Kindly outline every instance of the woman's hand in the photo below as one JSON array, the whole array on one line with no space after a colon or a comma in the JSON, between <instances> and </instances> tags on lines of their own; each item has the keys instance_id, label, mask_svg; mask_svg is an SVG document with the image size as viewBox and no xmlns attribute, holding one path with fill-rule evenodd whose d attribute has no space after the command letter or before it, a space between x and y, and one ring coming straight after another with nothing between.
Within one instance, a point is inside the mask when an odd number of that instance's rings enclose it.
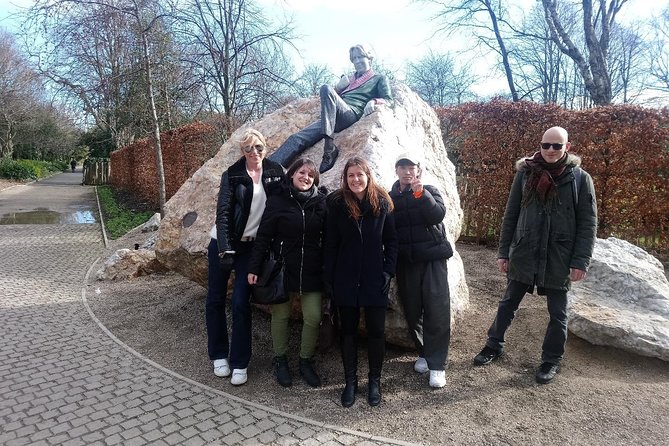
<instances>
[{"instance_id":1,"label":"woman's hand","mask_svg":"<svg viewBox=\"0 0 669 446\"><path fill-rule=\"evenodd\" d=\"M248 282L251 286L252 285L257 283L258 276L254 274L250 273L249 273L247 277Z\"/></svg>"}]
</instances>

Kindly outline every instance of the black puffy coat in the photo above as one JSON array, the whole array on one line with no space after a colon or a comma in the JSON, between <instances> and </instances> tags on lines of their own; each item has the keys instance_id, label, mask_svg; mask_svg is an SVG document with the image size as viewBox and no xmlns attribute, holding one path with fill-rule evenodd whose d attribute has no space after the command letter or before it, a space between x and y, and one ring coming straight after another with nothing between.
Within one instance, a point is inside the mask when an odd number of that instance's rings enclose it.
<instances>
[{"instance_id":1,"label":"black puffy coat","mask_svg":"<svg viewBox=\"0 0 669 446\"><path fill-rule=\"evenodd\" d=\"M383 291L384 271L394 277L397 258L398 245L394 222L393 213L388 211L389 207L388 203L383 202L379 216L374 216L368 201L361 202L362 216L358 222L350 217L341 194L336 192L327 199L328 208L327 231L325 249L325 278L332 285L334 303L339 306L387 306L389 297Z\"/></svg>"},{"instance_id":2,"label":"black puffy coat","mask_svg":"<svg viewBox=\"0 0 669 446\"><path fill-rule=\"evenodd\" d=\"M399 259L406 262L419 262L450 258L453 254L452 248L446 237L443 221L446 211L443 199L437 188L426 184L423 188L423 193L421 197L415 198L410 190L402 192L398 180L391 189L390 194L395 207L394 211L395 225L399 242Z\"/></svg>"},{"instance_id":3,"label":"black puffy coat","mask_svg":"<svg viewBox=\"0 0 669 446\"><path fill-rule=\"evenodd\" d=\"M296 199L288 186L284 186L282 193L268 199L257 234L248 269L249 273L259 275L261 264L271 249L285 259L284 277L286 290L290 292L311 292L323 290L323 244L325 235L326 215L325 195L314 187L310 198L302 204Z\"/></svg>"},{"instance_id":4,"label":"black puffy coat","mask_svg":"<svg viewBox=\"0 0 669 446\"><path fill-rule=\"evenodd\" d=\"M253 194L253 181L246 169L246 158L242 158L230 166L222 175L218 197L216 218L217 238L219 253L229 250L237 250L239 242L248 221ZM263 169L261 179L262 184L268 199L272 196L280 193L282 185L285 179L285 175L281 165L268 159L263 159L262 164Z\"/></svg>"}]
</instances>

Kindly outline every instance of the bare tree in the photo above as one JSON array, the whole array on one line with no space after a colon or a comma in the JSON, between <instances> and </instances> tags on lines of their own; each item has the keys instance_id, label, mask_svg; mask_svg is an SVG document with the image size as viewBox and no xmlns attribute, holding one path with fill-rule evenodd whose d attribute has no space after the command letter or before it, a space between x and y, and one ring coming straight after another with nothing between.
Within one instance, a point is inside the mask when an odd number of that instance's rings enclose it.
<instances>
[{"instance_id":1,"label":"bare tree","mask_svg":"<svg viewBox=\"0 0 669 446\"><path fill-rule=\"evenodd\" d=\"M643 92L648 71L645 55L648 49L648 45L640 33L638 26L624 27L616 24L611 32L611 44L609 52L609 67L612 85L612 96L617 102L628 103L634 102Z\"/></svg>"},{"instance_id":2,"label":"bare tree","mask_svg":"<svg viewBox=\"0 0 669 446\"><path fill-rule=\"evenodd\" d=\"M465 101L475 98L475 94L471 90L472 85L476 83L477 79L469 66L457 68L453 56L449 54L442 54L431 52L415 63L409 63L407 67L407 84L423 98L429 105L441 107L454 104L460 104Z\"/></svg>"},{"instance_id":3,"label":"bare tree","mask_svg":"<svg viewBox=\"0 0 669 446\"><path fill-rule=\"evenodd\" d=\"M198 83L203 86L203 92L211 110L219 111L229 118L243 121L263 113L277 103L291 84L292 70L284 53L284 45L291 46L292 30L289 22L275 25L266 18L259 7L251 0L186 0L180 4L177 17L178 31L183 41L187 63L193 67L193 84Z\"/></svg>"},{"instance_id":4,"label":"bare tree","mask_svg":"<svg viewBox=\"0 0 669 446\"><path fill-rule=\"evenodd\" d=\"M506 78L509 91L514 102L519 100L510 59L510 52L507 46L502 27L505 23L505 16L506 12L501 1L487 0L414 0L420 3L435 4L441 9L433 19L442 24L441 28L436 32L445 32L449 35L459 29L468 28L480 44L498 54L501 59L502 68Z\"/></svg>"},{"instance_id":5,"label":"bare tree","mask_svg":"<svg viewBox=\"0 0 669 446\"><path fill-rule=\"evenodd\" d=\"M29 63L20 52L13 36L6 32L0 30L0 157L13 157L16 133L21 122L28 119L38 106L38 94L43 90L37 74L29 67Z\"/></svg>"},{"instance_id":6,"label":"bare tree","mask_svg":"<svg viewBox=\"0 0 669 446\"><path fill-rule=\"evenodd\" d=\"M595 105L603 105L610 104L613 98L608 60L611 31L617 15L628 0L594 0L581 0L583 30L587 55L575 44L573 35L569 33L564 24L568 23L558 14L558 0L541 0L552 41L556 44L561 51L572 59L577 66L582 77L586 90Z\"/></svg>"},{"instance_id":7,"label":"bare tree","mask_svg":"<svg viewBox=\"0 0 669 446\"><path fill-rule=\"evenodd\" d=\"M304 69L295 83L295 89L299 97L304 97L318 95L320 87L325 84L332 82L335 76L327 65L308 64Z\"/></svg>"},{"instance_id":8,"label":"bare tree","mask_svg":"<svg viewBox=\"0 0 669 446\"><path fill-rule=\"evenodd\" d=\"M650 87L661 92L669 92L669 6L661 12L660 16L655 18L652 23L654 31L654 35L648 52L650 69L649 74L653 81Z\"/></svg>"}]
</instances>

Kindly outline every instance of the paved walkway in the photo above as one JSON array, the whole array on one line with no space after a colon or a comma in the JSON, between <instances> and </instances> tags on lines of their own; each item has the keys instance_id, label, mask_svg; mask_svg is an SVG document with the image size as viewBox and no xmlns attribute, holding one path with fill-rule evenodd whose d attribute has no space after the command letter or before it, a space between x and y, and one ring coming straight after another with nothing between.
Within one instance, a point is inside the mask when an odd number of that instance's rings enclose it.
<instances>
[{"instance_id":1,"label":"paved walkway","mask_svg":"<svg viewBox=\"0 0 669 446\"><path fill-rule=\"evenodd\" d=\"M181 377L135 354L100 327L88 312L82 289L87 271L103 250L100 224L66 224L75 220L61 217L59 224L0 224L0 445L166 445L241 444L360 445L405 444L307 420L248 402ZM94 188L80 186L81 173L65 173L30 185L14 187L0 192L0 218L14 218L19 223L26 214L29 222L44 215L59 216L81 215L96 209Z\"/></svg>"}]
</instances>

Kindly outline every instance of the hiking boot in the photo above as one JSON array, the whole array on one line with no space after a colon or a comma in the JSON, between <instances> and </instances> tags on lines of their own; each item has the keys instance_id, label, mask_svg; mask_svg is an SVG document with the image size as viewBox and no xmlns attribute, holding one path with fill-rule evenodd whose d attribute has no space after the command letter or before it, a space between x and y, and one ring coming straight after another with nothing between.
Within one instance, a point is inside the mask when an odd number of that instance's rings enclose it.
<instances>
[{"instance_id":1,"label":"hiking boot","mask_svg":"<svg viewBox=\"0 0 669 446\"><path fill-rule=\"evenodd\" d=\"M556 375L560 370L559 364L544 362L538 369L536 373L536 382L541 384L545 384L549 383L554 379Z\"/></svg>"},{"instance_id":2,"label":"hiking boot","mask_svg":"<svg viewBox=\"0 0 669 446\"><path fill-rule=\"evenodd\" d=\"M281 386L286 387L290 387L292 384L292 380L286 356L282 355L274 358L274 371L278 382Z\"/></svg>"},{"instance_id":3,"label":"hiking boot","mask_svg":"<svg viewBox=\"0 0 669 446\"><path fill-rule=\"evenodd\" d=\"M313 367L313 359L299 358L299 371L305 382L310 386L315 388L321 386L321 380L316 372Z\"/></svg>"}]
</instances>

